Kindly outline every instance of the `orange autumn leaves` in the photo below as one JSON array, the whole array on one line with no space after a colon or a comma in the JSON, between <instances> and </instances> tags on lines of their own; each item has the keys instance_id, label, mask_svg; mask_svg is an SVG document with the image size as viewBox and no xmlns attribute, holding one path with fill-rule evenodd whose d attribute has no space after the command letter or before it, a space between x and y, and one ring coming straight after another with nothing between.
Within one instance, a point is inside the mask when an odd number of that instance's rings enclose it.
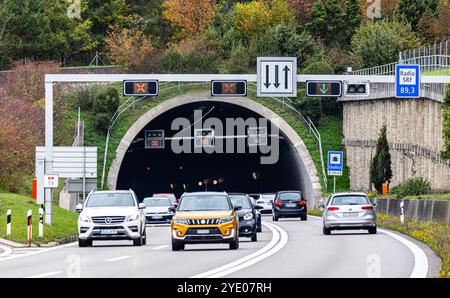
<instances>
[{"instance_id":1,"label":"orange autumn leaves","mask_svg":"<svg viewBox=\"0 0 450 298\"><path fill-rule=\"evenodd\" d=\"M163 7L163 17L167 20L175 27L180 28L180 37L183 39L187 37L198 36L202 33L206 26L211 22L215 15L217 5L215 0L165 0L162 5Z\"/></svg>"}]
</instances>

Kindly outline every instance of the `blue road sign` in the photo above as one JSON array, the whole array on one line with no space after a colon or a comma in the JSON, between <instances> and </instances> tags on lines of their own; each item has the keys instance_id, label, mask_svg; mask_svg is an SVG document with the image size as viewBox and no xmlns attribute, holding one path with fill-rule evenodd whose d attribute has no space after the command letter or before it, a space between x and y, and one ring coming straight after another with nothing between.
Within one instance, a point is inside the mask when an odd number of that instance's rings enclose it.
<instances>
[{"instance_id":1,"label":"blue road sign","mask_svg":"<svg viewBox=\"0 0 450 298\"><path fill-rule=\"evenodd\" d=\"M395 79L396 83L396 93L395 98L420 98L420 65L402 65L396 64L396 75Z\"/></svg>"},{"instance_id":2,"label":"blue road sign","mask_svg":"<svg viewBox=\"0 0 450 298\"><path fill-rule=\"evenodd\" d=\"M343 168L343 152L329 151L328 154L328 175L331 176L342 176Z\"/></svg>"}]
</instances>

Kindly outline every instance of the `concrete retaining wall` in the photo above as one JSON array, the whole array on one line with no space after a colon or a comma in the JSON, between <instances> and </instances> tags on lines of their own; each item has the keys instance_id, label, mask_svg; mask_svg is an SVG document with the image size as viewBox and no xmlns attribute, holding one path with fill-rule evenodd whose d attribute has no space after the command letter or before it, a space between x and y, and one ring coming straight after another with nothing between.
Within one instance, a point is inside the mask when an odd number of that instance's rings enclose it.
<instances>
[{"instance_id":1,"label":"concrete retaining wall","mask_svg":"<svg viewBox=\"0 0 450 298\"><path fill-rule=\"evenodd\" d=\"M442 222L450 224L450 201L426 200L408 199L404 199L404 206L405 218L407 219L419 221L431 221ZM377 204L377 212L386 214L397 217L400 217L400 205L401 199L387 199L375 198L374 200Z\"/></svg>"}]
</instances>

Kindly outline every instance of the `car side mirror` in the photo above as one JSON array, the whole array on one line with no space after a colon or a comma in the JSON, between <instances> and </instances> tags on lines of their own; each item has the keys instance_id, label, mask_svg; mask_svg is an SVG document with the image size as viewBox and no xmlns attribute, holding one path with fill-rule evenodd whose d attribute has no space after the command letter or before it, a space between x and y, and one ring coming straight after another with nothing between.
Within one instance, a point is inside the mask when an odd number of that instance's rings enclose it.
<instances>
[{"instance_id":1,"label":"car side mirror","mask_svg":"<svg viewBox=\"0 0 450 298\"><path fill-rule=\"evenodd\" d=\"M235 206L233 209L233 211L237 211L242 209L242 207L240 206Z\"/></svg>"},{"instance_id":2,"label":"car side mirror","mask_svg":"<svg viewBox=\"0 0 450 298\"><path fill-rule=\"evenodd\" d=\"M376 207L378 205L376 204L378 203L374 202L372 203L373 207Z\"/></svg>"},{"instance_id":3,"label":"car side mirror","mask_svg":"<svg viewBox=\"0 0 450 298\"><path fill-rule=\"evenodd\" d=\"M139 203L138 208L141 209L145 209L146 207L147 206L143 203Z\"/></svg>"},{"instance_id":4,"label":"car side mirror","mask_svg":"<svg viewBox=\"0 0 450 298\"><path fill-rule=\"evenodd\" d=\"M81 204L77 204L75 210L76 208L76 212L81 213L83 209L83 205Z\"/></svg>"},{"instance_id":5,"label":"car side mirror","mask_svg":"<svg viewBox=\"0 0 450 298\"><path fill-rule=\"evenodd\" d=\"M259 205L256 205L255 204L254 209L259 210L263 209L263 207Z\"/></svg>"},{"instance_id":6,"label":"car side mirror","mask_svg":"<svg viewBox=\"0 0 450 298\"><path fill-rule=\"evenodd\" d=\"M176 211L176 207L172 207L174 206L168 208L168 210L172 212L175 212Z\"/></svg>"},{"instance_id":7,"label":"car side mirror","mask_svg":"<svg viewBox=\"0 0 450 298\"><path fill-rule=\"evenodd\" d=\"M324 210L325 209L325 205L324 204L320 204L319 207L319 209Z\"/></svg>"}]
</instances>

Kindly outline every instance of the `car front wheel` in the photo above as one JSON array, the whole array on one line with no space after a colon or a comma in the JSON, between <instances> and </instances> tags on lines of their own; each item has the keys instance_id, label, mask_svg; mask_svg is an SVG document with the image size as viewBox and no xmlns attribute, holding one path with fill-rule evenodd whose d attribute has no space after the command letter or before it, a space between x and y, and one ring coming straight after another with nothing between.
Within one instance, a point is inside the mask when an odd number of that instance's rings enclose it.
<instances>
[{"instance_id":1,"label":"car front wheel","mask_svg":"<svg viewBox=\"0 0 450 298\"><path fill-rule=\"evenodd\" d=\"M78 240L79 244L79 247L87 247L92 246L92 240L84 240L80 239Z\"/></svg>"},{"instance_id":2,"label":"car front wheel","mask_svg":"<svg viewBox=\"0 0 450 298\"><path fill-rule=\"evenodd\" d=\"M177 251L184 250L185 246L184 244L174 242L173 240L172 242L172 251Z\"/></svg>"},{"instance_id":3,"label":"car front wheel","mask_svg":"<svg viewBox=\"0 0 450 298\"><path fill-rule=\"evenodd\" d=\"M236 236L233 242L229 244L229 248L233 250L235 250L239 248L239 238L240 237Z\"/></svg>"},{"instance_id":4,"label":"car front wheel","mask_svg":"<svg viewBox=\"0 0 450 298\"><path fill-rule=\"evenodd\" d=\"M377 234L377 227L372 227L368 229L370 235L371 234Z\"/></svg>"},{"instance_id":5,"label":"car front wheel","mask_svg":"<svg viewBox=\"0 0 450 298\"><path fill-rule=\"evenodd\" d=\"M331 233L331 229L327 228L324 226L323 229L323 234L326 235L330 235Z\"/></svg>"}]
</instances>

